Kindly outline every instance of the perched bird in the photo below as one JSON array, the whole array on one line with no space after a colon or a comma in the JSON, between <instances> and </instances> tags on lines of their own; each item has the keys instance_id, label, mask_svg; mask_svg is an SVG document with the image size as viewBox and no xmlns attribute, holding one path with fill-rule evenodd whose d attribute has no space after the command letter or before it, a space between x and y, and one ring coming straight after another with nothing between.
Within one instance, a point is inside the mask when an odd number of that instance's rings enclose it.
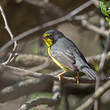
<instances>
[{"instance_id":1,"label":"perched bird","mask_svg":"<svg viewBox=\"0 0 110 110\"><path fill-rule=\"evenodd\" d=\"M60 81L61 79L62 74L66 73L65 72L79 70L77 71L82 72L86 74L89 78L89 79L94 80L96 80L96 73L97 75L96 71L95 71L91 68L82 54L73 42L64 36L60 31L56 30L50 30L46 32L43 35L43 39L46 44L48 47L48 53L49 55L52 59L58 66L64 70L64 72L58 75ZM76 79L78 84L79 81L79 74L77 74L77 75Z\"/></svg>"}]
</instances>

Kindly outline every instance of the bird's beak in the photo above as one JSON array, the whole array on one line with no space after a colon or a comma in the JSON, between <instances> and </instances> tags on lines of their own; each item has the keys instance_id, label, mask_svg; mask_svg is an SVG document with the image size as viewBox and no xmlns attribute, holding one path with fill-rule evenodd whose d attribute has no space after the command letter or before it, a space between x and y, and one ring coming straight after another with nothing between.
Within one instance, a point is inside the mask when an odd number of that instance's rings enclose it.
<instances>
[{"instance_id":1,"label":"bird's beak","mask_svg":"<svg viewBox=\"0 0 110 110\"><path fill-rule=\"evenodd\" d=\"M42 37L43 40L46 39L46 38L43 34Z\"/></svg>"}]
</instances>

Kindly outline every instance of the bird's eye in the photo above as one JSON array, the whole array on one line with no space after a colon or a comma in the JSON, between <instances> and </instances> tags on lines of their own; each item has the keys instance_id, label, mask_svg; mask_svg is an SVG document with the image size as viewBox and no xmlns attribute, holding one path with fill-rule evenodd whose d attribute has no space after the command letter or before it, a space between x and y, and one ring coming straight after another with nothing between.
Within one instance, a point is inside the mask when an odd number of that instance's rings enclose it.
<instances>
[{"instance_id":1,"label":"bird's eye","mask_svg":"<svg viewBox=\"0 0 110 110\"><path fill-rule=\"evenodd\" d=\"M45 39L49 38L49 36L45 36L44 34L43 39Z\"/></svg>"},{"instance_id":2,"label":"bird's eye","mask_svg":"<svg viewBox=\"0 0 110 110\"><path fill-rule=\"evenodd\" d=\"M49 34L48 36L45 37L47 38L51 38Z\"/></svg>"},{"instance_id":3,"label":"bird's eye","mask_svg":"<svg viewBox=\"0 0 110 110\"><path fill-rule=\"evenodd\" d=\"M48 37L51 39L53 39L53 36L51 35Z\"/></svg>"},{"instance_id":4,"label":"bird's eye","mask_svg":"<svg viewBox=\"0 0 110 110\"><path fill-rule=\"evenodd\" d=\"M51 33L49 37L52 38L52 37Z\"/></svg>"},{"instance_id":5,"label":"bird's eye","mask_svg":"<svg viewBox=\"0 0 110 110\"><path fill-rule=\"evenodd\" d=\"M52 34L44 34L43 37L43 39L49 39L47 38L53 39Z\"/></svg>"}]
</instances>

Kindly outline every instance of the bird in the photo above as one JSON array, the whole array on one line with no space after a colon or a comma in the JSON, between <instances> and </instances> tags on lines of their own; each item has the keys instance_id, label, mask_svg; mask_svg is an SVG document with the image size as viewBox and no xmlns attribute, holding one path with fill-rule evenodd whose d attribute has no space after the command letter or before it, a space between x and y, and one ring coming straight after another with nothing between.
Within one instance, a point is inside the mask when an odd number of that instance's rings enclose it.
<instances>
[{"instance_id":1,"label":"bird","mask_svg":"<svg viewBox=\"0 0 110 110\"><path fill-rule=\"evenodd\" d=\"M62 77L62 76L65 72L74 71L72 72L77 71L76 80L78 84L79 82L79 75L80 77L79 73L81 73L81 72L85 74L90 80L96 80L97 72L94 70L93 69L88 63L83 55L74 43L61 32L55 29L53 29L46 31L42 36L42 38L47 46L48 48L48 54L51 58L60 68L64 70L62 73L58 74L58 77L60 81Z\"/></svg>"}]
</instances>

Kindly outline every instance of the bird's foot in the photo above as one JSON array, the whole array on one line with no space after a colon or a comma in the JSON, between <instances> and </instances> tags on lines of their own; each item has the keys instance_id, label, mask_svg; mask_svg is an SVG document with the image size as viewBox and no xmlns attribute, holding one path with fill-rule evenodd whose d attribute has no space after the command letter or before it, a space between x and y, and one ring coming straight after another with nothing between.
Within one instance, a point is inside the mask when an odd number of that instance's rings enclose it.
<instances>
[{"instance_id":1,"label":"bird's foot","mask_svg":"<svg viewBox=\"0 0 110 110\"><path fill-rule=\"evenodd\" d=\"M76 76L76 83L79 84L80 82L79 77L79 73L77 71Z\"/></svg>"},{"instance_id":2,"label":"bird's foot","mask_svg":"<svg viewBox=\"0 0 110 110\"><path fill-rule=\"evenodd\" d=\"M62 79L62 75L58 74L60 75L57 75L59 80L61 81Z\"/></svg>"},{"instance_id":3,"label":"bird's foot","mask_svg":"<svg viewBox=\"0 0 110 110\"><path fill-rule=\"evenodd\" d=\"M61 81L62 80L62 76L65 72L65 71L57 75L59 80Z\"/></svg>"}]
</instances>

